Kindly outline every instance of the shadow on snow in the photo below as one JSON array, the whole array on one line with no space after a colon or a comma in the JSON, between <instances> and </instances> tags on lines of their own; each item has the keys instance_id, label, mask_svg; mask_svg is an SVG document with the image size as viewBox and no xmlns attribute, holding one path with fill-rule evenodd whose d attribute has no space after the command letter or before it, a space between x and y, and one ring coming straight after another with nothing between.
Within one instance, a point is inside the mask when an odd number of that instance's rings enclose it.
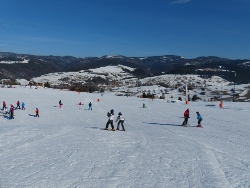
<instances>
[{"instance_id":1,"label":"shadow on snow","mask_svg":"<svg viewBox=\"0 0 250 188\"><path fill-rule=\"evenodd\" d=\"M148 124L157 125L161 125L174 126L183 126L180 124L169 124L163 123L165 124L161 123L148 122L144 122L142 123Z\"/></svg>"}]
</instances>

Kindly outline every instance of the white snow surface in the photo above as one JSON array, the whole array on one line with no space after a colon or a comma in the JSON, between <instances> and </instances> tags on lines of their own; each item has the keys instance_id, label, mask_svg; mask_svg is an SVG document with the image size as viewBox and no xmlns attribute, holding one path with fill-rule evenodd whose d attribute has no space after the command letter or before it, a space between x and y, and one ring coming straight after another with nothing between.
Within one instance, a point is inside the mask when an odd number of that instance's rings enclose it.
<instances>
[{"instance_id":1,"label":"white snow surface","mask_svg":"<svg viewBox=\"0 0 250 188\"><path fill-rule=\"evenodd\" d=\"M156 99L152 100L133 97L117 96L113 93L106 93L102 96L98 93L82 93L44 88L24 87L17 86L16 88L0 88L1 102L6 101L8 107L12 104L16 105L17 100L26 104L26 110L15 109L15 119L9 121L0 112L0 188L31 188L38 187L55 188L73 187L82 188L86 187L107 188L201 188L205 187L222 188L250 188L250 130L248 121L250 110L249 103L239 103L227 102L223 104L223 108L219 108L219 102L190 102L187 106L184 102L174 103L169 103L165 100ZM114 108L116 118L119 111L125 116L125 125L126 131L110 131L102 130L105 126L108 119L106 113ZM183 121L183 113L188 107L190 111L189 127L180 126ZM197 127L196 111L200 112L203 117L202 128ZM36 107L40 110L40 118L33 117ZM88 110L88 102L93 102L93 110ZM60 99L63 104L62 108L57 107ZM148 108L142 108L143 102ZM82 101L84 105L76 105Z\"/></svg>"},{"instance_id":2,"label":"white snow surface","mask_svg":"<svg viewBox=\"0 0 250 188\"><path fill-rule=\"evenodd\" d=\"M25 59L22 61L0 61L0 64L8 64L21 63L28 63L29 59Z\"/></svg>"},{"instance_id":3,"label":"white snow surface","mask_svg":"<svg viewBox=\"0 0 250 188\"><path fill-rule=\"evenodd\" d=\"M50 73L43 75L39 77L36 77L32 79L36 82L42 82L40 83L48 82L53 84L57 83L56 84L62 83L65 81L59 81L64 78L69 78L68 83L72 80L77 80L80 82L84 82L84 80L98 76L104 78L108 77L112 79L119 80L126 78L132 77L132 75L123 71L122 68L132 71L135 69L133 68L121 65L117 65L119 66L107 66L94 69L89 69L88 71L82 70L78 72L62 72ZM16 79L22 84L27 84L29 81L21 79Z\"/></svg>"},{"instance_id":4,"label":"white snow surface","mask_svg":"<svg viewBox=\"0 0 250 188\"><path fill-rule=\"evenodd\" d=\"M117 65L119 66L107 66L94 69L88 69L96 73L111 73L109 72L114 73L120 73L122 72L122 68L125 68L131 71L132 71L136 68L127 67L129 66Z\"/></svg>"}]
</instances>

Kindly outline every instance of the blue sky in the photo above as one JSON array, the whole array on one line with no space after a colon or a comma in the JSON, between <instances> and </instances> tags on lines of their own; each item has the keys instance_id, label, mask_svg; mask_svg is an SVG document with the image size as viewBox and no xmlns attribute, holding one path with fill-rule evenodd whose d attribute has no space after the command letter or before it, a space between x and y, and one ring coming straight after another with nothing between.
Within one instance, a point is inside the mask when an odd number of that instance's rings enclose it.
<instances>
[{"instance_id":1,"label":"blue sky","mask_svg":"<svg viewBox=\"0 0 250 188\"><path fill-rule=\"evenodd\" d=\"M25 53L37 55L58 55L62 56L69 55L79 57L84 57L110 55L119 54L128 56L178 55L190 58L201 56L216 56L235 59L250 59L250 0L0 0L0 51L4 52Z\"/></svg>"}]
</instances>

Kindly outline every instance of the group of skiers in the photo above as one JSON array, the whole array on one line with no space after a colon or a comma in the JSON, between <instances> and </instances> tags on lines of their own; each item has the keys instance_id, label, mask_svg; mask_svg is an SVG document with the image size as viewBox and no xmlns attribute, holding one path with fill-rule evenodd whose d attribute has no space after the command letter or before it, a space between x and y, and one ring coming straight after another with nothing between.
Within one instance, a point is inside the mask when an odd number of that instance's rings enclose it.
<instances>
[{"instance_id":1,"label":"group of skiers","mask_svg":"<svg viewBox=\"0 0 250 188\"><path fill-rule=\"evenodd\" d=\"M20 101L18 100L16 104L18 105L16 106L15 108L13 104L10 105L10 107L9 111L5 101L3 101L3 105L2 110L4 110L5 117L7 117L9 119L14 119L14 110L19 109L25 110L25 103L23 102L21 103L22 109L20 106ZM9 116L6 115L10 114L9 115Z\"/></svg>"},{"instance_id":2,"label":"group of skiers","mask_svg":"<svg viewBox=\"0 0 250 188\"><path fill-rule=\"evenodd\" d=\"M184 120L182 124L182 125L186 126L184 125L188 125L188 118L190 118L189 115L189 107L184 113ZM196 112L197 116L198 123L197 127L202 127L201 123L202 119L202 117L198 111Z\"/></svg>"},{"instance_id":3,"label":"group of skiers","mask_svg":"<svg viewBox=\"0 0 250 188\"><path fill-rule=\"evenodd\" d=\"M20 101L18 100L16 104L18 105L15 107L15 109L20 109L25 110L25 104L23 101L21 104L22 107L20 107ZM3 101L3 105L2 110L4 110L8 109L8 108L5 101ZM12 104L10 106L14 108L14 107Z\"/></svg>"},{"instance_id":4,"label":"group of skiers","mask_svg":"<svg viewBox=\"0 0 250 188\"><path fill-rule=\"evenodd\" d=\"M5 101L3 101L3 105L2 110L5 110L5 115L9 114L9 119L14 119L14 110L16 109L20 109L25 110L25 104L23 101L21 104L22 107L20 107L20 101L18 100L16 104L18 105L15 108L11 103L9 111ZM107 113L108 119L105 130L108 130L109 125L111 125L111 130L114 131L115 131L114 125L113 122L115 118L113 109L111 109L110 112ZM120 124L121 126L123 131L125 131L124 123L125 119L121 112L119 112L115 122L118 122L116 130L120 130ZM189 108L187 108L184 113L184 120L182 124L183 126L187 126L188 124L188 119L190 118L189 114L190 114ZM201 123L202 119L202 118L201 114L198 111L196 112L197 116L198 123L197 127L202 127ZM35 113L35 117L39 117L39 110L40 109L36 108ZM92 110L92 104L90 101L88 110ZM62 103L60 99L59 101L59 105L60 109L62 107ZM146 104L143 104L143 108L145 105Z\"/></svg>"},{"instance_id":5,"label":"group of skiers","mask_svg":"<svg viewBox=\"0 0 250 188\"><path fill-rule=\"evenodd\" d=\"M111 111L107 113L108 119L108 121L107 121L105 130L108 130L109 125L111 125L112 131L115 131L114 127L113 122L115 118L114 114L114 110L112 108ZM121 112L119 112L115 122L119 122L117 124L117 129L115 130L120 130L120 124L122 127L122 131L125 131L124 123L125 119Z\"/></svg>"}]
</instances>

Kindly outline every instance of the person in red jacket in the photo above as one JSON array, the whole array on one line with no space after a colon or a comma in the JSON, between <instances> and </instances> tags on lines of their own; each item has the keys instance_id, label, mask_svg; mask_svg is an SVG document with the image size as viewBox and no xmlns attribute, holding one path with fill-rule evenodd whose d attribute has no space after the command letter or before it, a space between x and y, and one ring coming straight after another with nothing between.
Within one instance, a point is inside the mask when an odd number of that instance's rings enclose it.
<instances>
[{"instance_id":1,"label":"person in red jacket","mask_svg":"<svg viewBox=\"0 0 250 188\"><path fill-rule=\"evenodd\" d=\"M187 125L188 124L189 112L189 107L184 113L184 118L183 125Z\"/></svg>"},{"instance_id":2,"label":"person in red jacket","mask_svg":"<svg viewBox=\"0 0 250 188\"><path fill-rule=\"evenodd\" d=\"M35 117L39 117L39 112L38 108L36 108L35 113L36 113Z\"/></svg>"},{"instance_id":3,"label":"person in red jacket","mask_svg":"<svg viewBox=\"0 0 250 188\"><path fill-rule=\"evenodd\" d=\"M20 105L20 101L18 99L17 104L16 110L17 109L21 109Z\"/></svg>"},{"instance_id":4,"label":"person in red jacket","mask_svg":"<svg viewBox=\"0 0 250 188\"><path fill-rule=\"evenodd\" d=\"M3 111L6 107L6 103L7 102L3 101L3 109L2 107Z\"/></svg>"}]
</instances>

